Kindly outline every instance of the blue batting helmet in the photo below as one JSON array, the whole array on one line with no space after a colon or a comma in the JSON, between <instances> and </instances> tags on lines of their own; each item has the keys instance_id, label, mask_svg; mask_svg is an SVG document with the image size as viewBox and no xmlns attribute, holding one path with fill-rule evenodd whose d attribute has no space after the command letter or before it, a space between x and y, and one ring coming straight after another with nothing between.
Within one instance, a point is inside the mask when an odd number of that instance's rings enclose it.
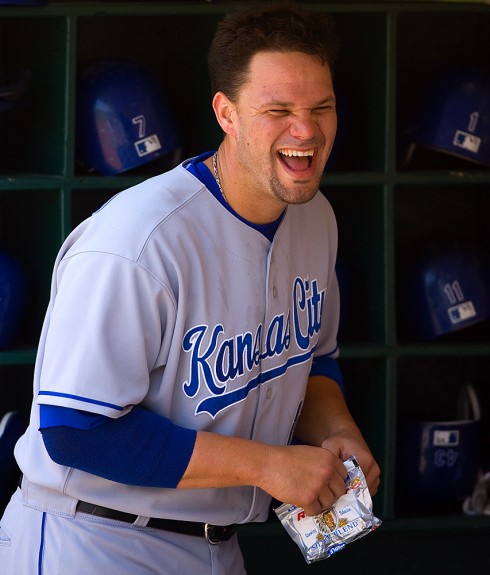
<instances>
[{"instance_id":1,"label":"blue batting helmet","mask_svg":"<svg viewBox=\"0 0 490 575\"><path fill-rule=\"evenodd\" d=\"M88 169L93 169L105 175L113 175L133 169L172 152L177 152L181 145L180 136L169 109L167 102L150 73L137 64L129 61L119 60L107 60L99 62L84 69L79 77L77 120L77 135L79 160Z\"/></svg>"},{"instance_id":2,"label":"blue batting helmet","mask_svg":"<svg viewBox=\"0 0 490 575\"><path fill-rule=\"evenodd\" d=\"M489 271L487 257L475 246L462 242L448 242L443 245L432 245L427 247L421 257L406 269L399 289L400 316L406 331L417 340L427 340L471 326L490 317L490 302Z\"/></svg>"},{"instance_id":3,"label":"blue batting helmet","mask_svg":"<svg viewBox=\"0 0 490 575\"><path fill-rule=\"evenodd\" d=\"M12 344L17 334L18 330L23 314L25 306L26 286L26 279L24 271L20 263L14 258L5 252L0 250L0 349L6 348Z\"/></svg>"},{"instance_id":4,"label":"blue batting helmet","mask_svg":"<svg viewBox=\"0 0 490 575\"><path fill-rule=\"evenodd\" d=\"M461 506L466 496L471 494L478 472L482 439L481 410L479 399L472 385L466 384L460 388L453 415L441 421L419 420L406 421L400 424L398 443L397 486L403 491L399 493L400 504L412 509L417 505L425 509Z\"/></svg>"},{"instance_id":5,"label":"blue batting helmet","mask_svg":"<svg viewBox=\"0 0 490 575\"><path fill-rule=\"evenodd\" d=\"M447 70L437 75L434 81L428 88L414 133L414 144L476 163L490 168L490 74L482 70L468 67Z\"/></svg>"}]
</instances>

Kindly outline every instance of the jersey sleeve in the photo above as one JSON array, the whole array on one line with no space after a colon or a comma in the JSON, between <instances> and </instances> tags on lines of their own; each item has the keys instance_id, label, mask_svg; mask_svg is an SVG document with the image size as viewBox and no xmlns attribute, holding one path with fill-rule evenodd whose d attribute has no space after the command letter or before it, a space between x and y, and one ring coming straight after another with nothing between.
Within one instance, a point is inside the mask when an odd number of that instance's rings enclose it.
<instances>
[{"instance_id":1,"label":"jersey sleeve","mask_svg":"<svg viewBox=\"0 0 490 575\"><path fill-rule=\"evenodd\" d=\"M175 318L175 304L161 283L138 263L116 255L98 252L83 252L61 261L55 272L56 292L43 329L45 339L39 364L39 382L38 403L62 406L117 418L142 401L148 391L150 372L161 359L161 343L166 324Z\"/></svg>"}]
</instances>

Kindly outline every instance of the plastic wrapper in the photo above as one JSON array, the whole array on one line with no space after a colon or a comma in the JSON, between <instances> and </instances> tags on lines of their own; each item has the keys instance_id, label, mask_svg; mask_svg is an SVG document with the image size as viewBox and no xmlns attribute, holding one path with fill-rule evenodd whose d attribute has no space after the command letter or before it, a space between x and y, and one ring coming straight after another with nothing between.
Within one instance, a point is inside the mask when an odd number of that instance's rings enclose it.
<instances>
[{"instance_id":1,"label":"plastic wrapper","mask_svg":"<svg viewBox=\"0 0 490 575\"><path fill-rule=\"evenodd\" d=\"M482 473L484 472L479 471L475 485L472 494L465 499L463 505L463 512L467 515L483 515L490 516L490 472Z\"/></svg>"},{"instance_id":2,"label":"plastic wrapper","mask_svg":"<svg viewBox=\"0 0 490 575\"><path fill-rule=\"evenodd\" d=\"M372 510L372 502L364 475L355 458L351 457L344 462L348 474L346 480L347 492L336 501L332 507L315 516L307 516L302 508L284 503L274 510L282 524L295 543L299 546L307 563L311 563L325 559L343 549L350 543L357 540L371 532L381 525L381 520L374 516Z\"/></svg>"}]
</instances>

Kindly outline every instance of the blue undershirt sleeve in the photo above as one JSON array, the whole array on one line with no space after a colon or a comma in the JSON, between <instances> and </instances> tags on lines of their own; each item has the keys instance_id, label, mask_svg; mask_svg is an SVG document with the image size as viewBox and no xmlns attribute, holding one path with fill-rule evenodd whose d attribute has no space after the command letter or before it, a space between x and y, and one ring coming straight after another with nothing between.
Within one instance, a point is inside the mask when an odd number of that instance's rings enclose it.
<instances>
[{"instance_id":1,"label":"blue undershirt sleeve","mask_svg":"<svg viewBox=\"0 0 490 575\"><path fill-rule=\"evenodd\" d=\"M345 396L345 388L343 382L343 377L337 360L326 355L315 357L314 356L309 376L322 375L336 381Z\"/></svg>"},{"instance_id":2,"label":"blue undershirt sleeve","mask_svg":"<svg viewBox=\"0 0 490 575\"><path fill-rule=\"evenodd\" d=\"M69 413L76 411L65 408L57 408L58 414L42 405L41 410L41 431L45 446L51 458L60 465L71 467L117 482L130 485L169 488L175 488L186 470L194 448L197 432L174 424L169 419L136 406L127 414L117 419L85 413L80 414ZM65 423L53 425L56 421ZM67 411L61 414L59 410Z\"/></svg>"}]
</instances>

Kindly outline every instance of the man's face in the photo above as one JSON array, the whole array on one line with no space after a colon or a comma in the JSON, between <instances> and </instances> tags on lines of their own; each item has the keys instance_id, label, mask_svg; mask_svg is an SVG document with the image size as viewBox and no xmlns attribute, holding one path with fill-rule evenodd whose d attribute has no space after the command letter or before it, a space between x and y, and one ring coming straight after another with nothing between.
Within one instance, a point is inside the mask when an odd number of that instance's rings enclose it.
<instances>
[{"instance_id":1,"label":"man's face","mask_svg":"<svg viewBox=\"0 0 490 575\"><path fill-rule=\"evenodd\" d=\"M299 52L259 52L251 61L248 80L241 88L235 111L237 119L235 137L237 158L240 175L248 190L242 189L243 193L252 194L255 201L264 202L284 209L284 204L306 203L316 194L324 168L332 147L336 131L337 122L333 84L329 67L322 64L318 58Z\"/></svg>"}]
</instances>

